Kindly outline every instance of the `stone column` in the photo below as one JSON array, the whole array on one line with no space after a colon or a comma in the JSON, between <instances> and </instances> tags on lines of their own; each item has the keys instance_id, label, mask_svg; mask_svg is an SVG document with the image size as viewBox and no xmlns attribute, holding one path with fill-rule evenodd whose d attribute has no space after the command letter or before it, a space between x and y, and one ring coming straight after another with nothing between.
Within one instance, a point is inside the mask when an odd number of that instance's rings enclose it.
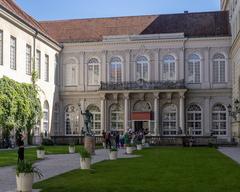
<instances>
[{"instance_id":1,"label":"stone column","mask_svg":"<svg viewBox=\"0 0 240 192\"><path fill-rule=\"evenodd\" d=\"M105 94L103 94L100 96L101 100L101 129L102 133L104 131L106 131L105 118L105 109L106 103L105 105L106 101L105 98Z\"/></svg>"},{"instance_id":2,"label":"stone column","mask_svg":"<svg viewBox=\"0 0 240 192\"><path fill-rule=\"evenodd\" d=\"M124 132L127 132L128 131L128 127L129 115L129 93L125 93L124 96Z\"/></svg>"},{"instance_id":3,"label":"stone column","mask_svg":"<svg viewBox=\"0 0 240 192\"><path fill-rule=\"evenodd\" d=\"M185 92L180 92L179 95L180 96L179 109L180 113L179 114L179 125L182 130L182 134L185 134L185 121L184 123L185 118L184 103L185 98L184 93Z\"/></svg>"},{"instance_id":4,"label":"stone column","mask_svg":"<svg viewBox=\"0 0 240 192\"><path fill-rule=\"evenodd\" d=\"M159 128L159 93L154 93L154 121L155 119L154 126L154 134L155 136L159 136L160 131Z\"/></svg>"}]
</instances>

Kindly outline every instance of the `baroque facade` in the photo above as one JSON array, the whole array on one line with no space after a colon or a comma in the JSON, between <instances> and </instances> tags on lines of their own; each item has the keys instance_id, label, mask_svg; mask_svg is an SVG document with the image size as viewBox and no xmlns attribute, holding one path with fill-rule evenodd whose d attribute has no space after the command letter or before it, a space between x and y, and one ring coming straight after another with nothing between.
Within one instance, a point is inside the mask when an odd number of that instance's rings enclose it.
<instances>
[{"instance_id":1,"label":"baroque facade","mask_svg":"<svg viewBox=\"0 0 240 192\"><path fill-rule=\"evenodd\" d=\"M84 125L81 111L89 110L93 115L93 130L97 136L108 130L125 132L130 128L134 130L148 130L150 136L167 136L173 137L181 135L202 136L216 135L220 141L231 141L233 135L227 106L232 103L232 78L236 72L229 53L232 46L232 38L229 23L229 16L228 11L222 11L199 13L191 13L143 16L51 21L38 22L32 19L29 24L29 19L12 0L0 0L1 4L0 31L0 42L6 51L13 45L12 36L17 40L17 61L22 67L17 68L17 73L22 75L17 76L15 71L11 69L10 52L0 53L4 65L0 67L0 76L6 75L18 81L30 82L28 72L26 57L19 55L29 55L27 45L31 47L31 54L42 67L43 78L38 82L44 92L41 98L45 114L39 133L47 130L48 136L60 136L64 137L79 136ZM15 20L25 21L26 29L19 25ZM10 23L4 14L9 14L13 17ZM44 77L49 73L49 81ZM26 31L29 27L33 33ZM6 27L6 23L13 28ZM20 12L12 12L16 9ZM46 100L48 104L48 111L46 105Z\"/></svg>"}]
</instances>

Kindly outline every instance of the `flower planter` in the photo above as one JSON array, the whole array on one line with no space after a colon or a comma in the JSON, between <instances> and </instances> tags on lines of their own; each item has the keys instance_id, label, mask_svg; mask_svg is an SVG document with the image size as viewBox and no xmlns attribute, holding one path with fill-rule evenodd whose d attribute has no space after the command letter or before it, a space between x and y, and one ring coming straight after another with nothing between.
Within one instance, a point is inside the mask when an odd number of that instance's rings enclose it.
<instances>
[{"instance_id":1,"label":"flower planter","mask_svg":"<svg viewBox=\"0 0 240 192\"><path fill-rule=\"evenodd\" d=\"M71 154L75 153L75 146L69 146L69 153Z\"/></svg>"},{"instance_id":2,"label":"flower planter","mask_svg":"<svg viewBox=\"0 0 240 192\"><path fill-rule=\"evenodd\" d=\"M109 155L109 159L112 160L116 160L117 158L118 152L116 151L110 151Z\"/></svg>"},{"instance_id":3,"label":"flower planter","mask_svg":"<svg viewBox=\"0 0 240 192\"><path fill-rule=\"evenodd\" d=\"M86 169L90 169L91 163L91 158L81 158L80 156L80 165L81 169L86 170Z\"/></svg>"},{"instance_id":4,"label":"flower planter","mask_svg":"<svg viewBox=\"0 0 240 192\"><path fill-rule=\"evenodd\" d=\"M37 150L37 158L40 159L44 159L45 157L45 150Z\"/></svg>"},{"instance_id":5,"label":"flower planter","mask_svg":"<svg viewBox=\"0 0 240 192\"><path fill-rule=\"evenodd\" d=\"M104 150L106 147L106 143L104 142L102 143Z\"/></svg>"},{"instance_id":6,"label":"flower planter","mask_svg":"<svg viewBox=\"0 0 240 192\"><path fill-rule=\"evenodd\" d=\"M16 181L17 187L17 191L30 192L32 191L33 178L34 174L32 173L19 173L19 175L16 175Z\"/></svg>"},{"instance_id":7,"label":"flower planter","mask_svg":"<svg viewBox=\"0 0 240 192\"><path fill-rule=\"evenodd\" d=\"M126 147L126 153L128 154L132 154L133 152L133 147Z\"/></svg>"},{"instance_id":8,"label":"flower planter","mask_svg":"<svg viewBox=\"0 0 240 192\"><path fill-rule=\"evenodd\" d=\"M149 143L145 143L144 147L147 148L151 147L150 146Z\"/></svg>"},{"instance_id":9,"label":"flower planter","mask_svg":"<svg viewBox=\"0 0 240 192\"><path fill-rule=\"evenodd\" d=\"M142 145L140 144L137 145L137 150L142 150Z\"/></svg>"}]
</instances>

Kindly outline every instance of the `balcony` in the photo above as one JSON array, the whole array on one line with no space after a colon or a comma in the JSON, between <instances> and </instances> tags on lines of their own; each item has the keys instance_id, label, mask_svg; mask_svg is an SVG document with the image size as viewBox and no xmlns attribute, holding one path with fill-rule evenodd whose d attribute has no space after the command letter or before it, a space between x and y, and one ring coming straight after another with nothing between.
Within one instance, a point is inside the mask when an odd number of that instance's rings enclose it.
<instances>
[{"instance_id":1,"label":"balcony","mask_svg":"<svg viewBox=\"0 0 240 192\"><path fill-rule=\"evenodd\" d=\"M151 81L137 80L139 81L120 82L112 82L104 83L106 82L101 82L100 86L99 91L103 91L124 90L158 90L177 89L186 89L185 85L184 80L174 81Z\"/></svg>"}]
</instances>

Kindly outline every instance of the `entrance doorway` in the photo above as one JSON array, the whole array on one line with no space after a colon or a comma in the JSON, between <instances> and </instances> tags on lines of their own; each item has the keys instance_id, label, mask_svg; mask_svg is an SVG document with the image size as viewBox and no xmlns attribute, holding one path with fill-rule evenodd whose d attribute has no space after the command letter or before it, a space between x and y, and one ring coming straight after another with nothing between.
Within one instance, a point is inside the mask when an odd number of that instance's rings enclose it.
<instances>
[{"instance_id":1,"label":"entrance doorway","mask_svg":"<svg viewBox=\"0 0 240 192\"><path fill-rule=\"evenodd\" d=\"M145 130L149 130L149 121L134 121L134 131L137 132L141 131L142 132Z\"/></svg>"}]
</instances>

